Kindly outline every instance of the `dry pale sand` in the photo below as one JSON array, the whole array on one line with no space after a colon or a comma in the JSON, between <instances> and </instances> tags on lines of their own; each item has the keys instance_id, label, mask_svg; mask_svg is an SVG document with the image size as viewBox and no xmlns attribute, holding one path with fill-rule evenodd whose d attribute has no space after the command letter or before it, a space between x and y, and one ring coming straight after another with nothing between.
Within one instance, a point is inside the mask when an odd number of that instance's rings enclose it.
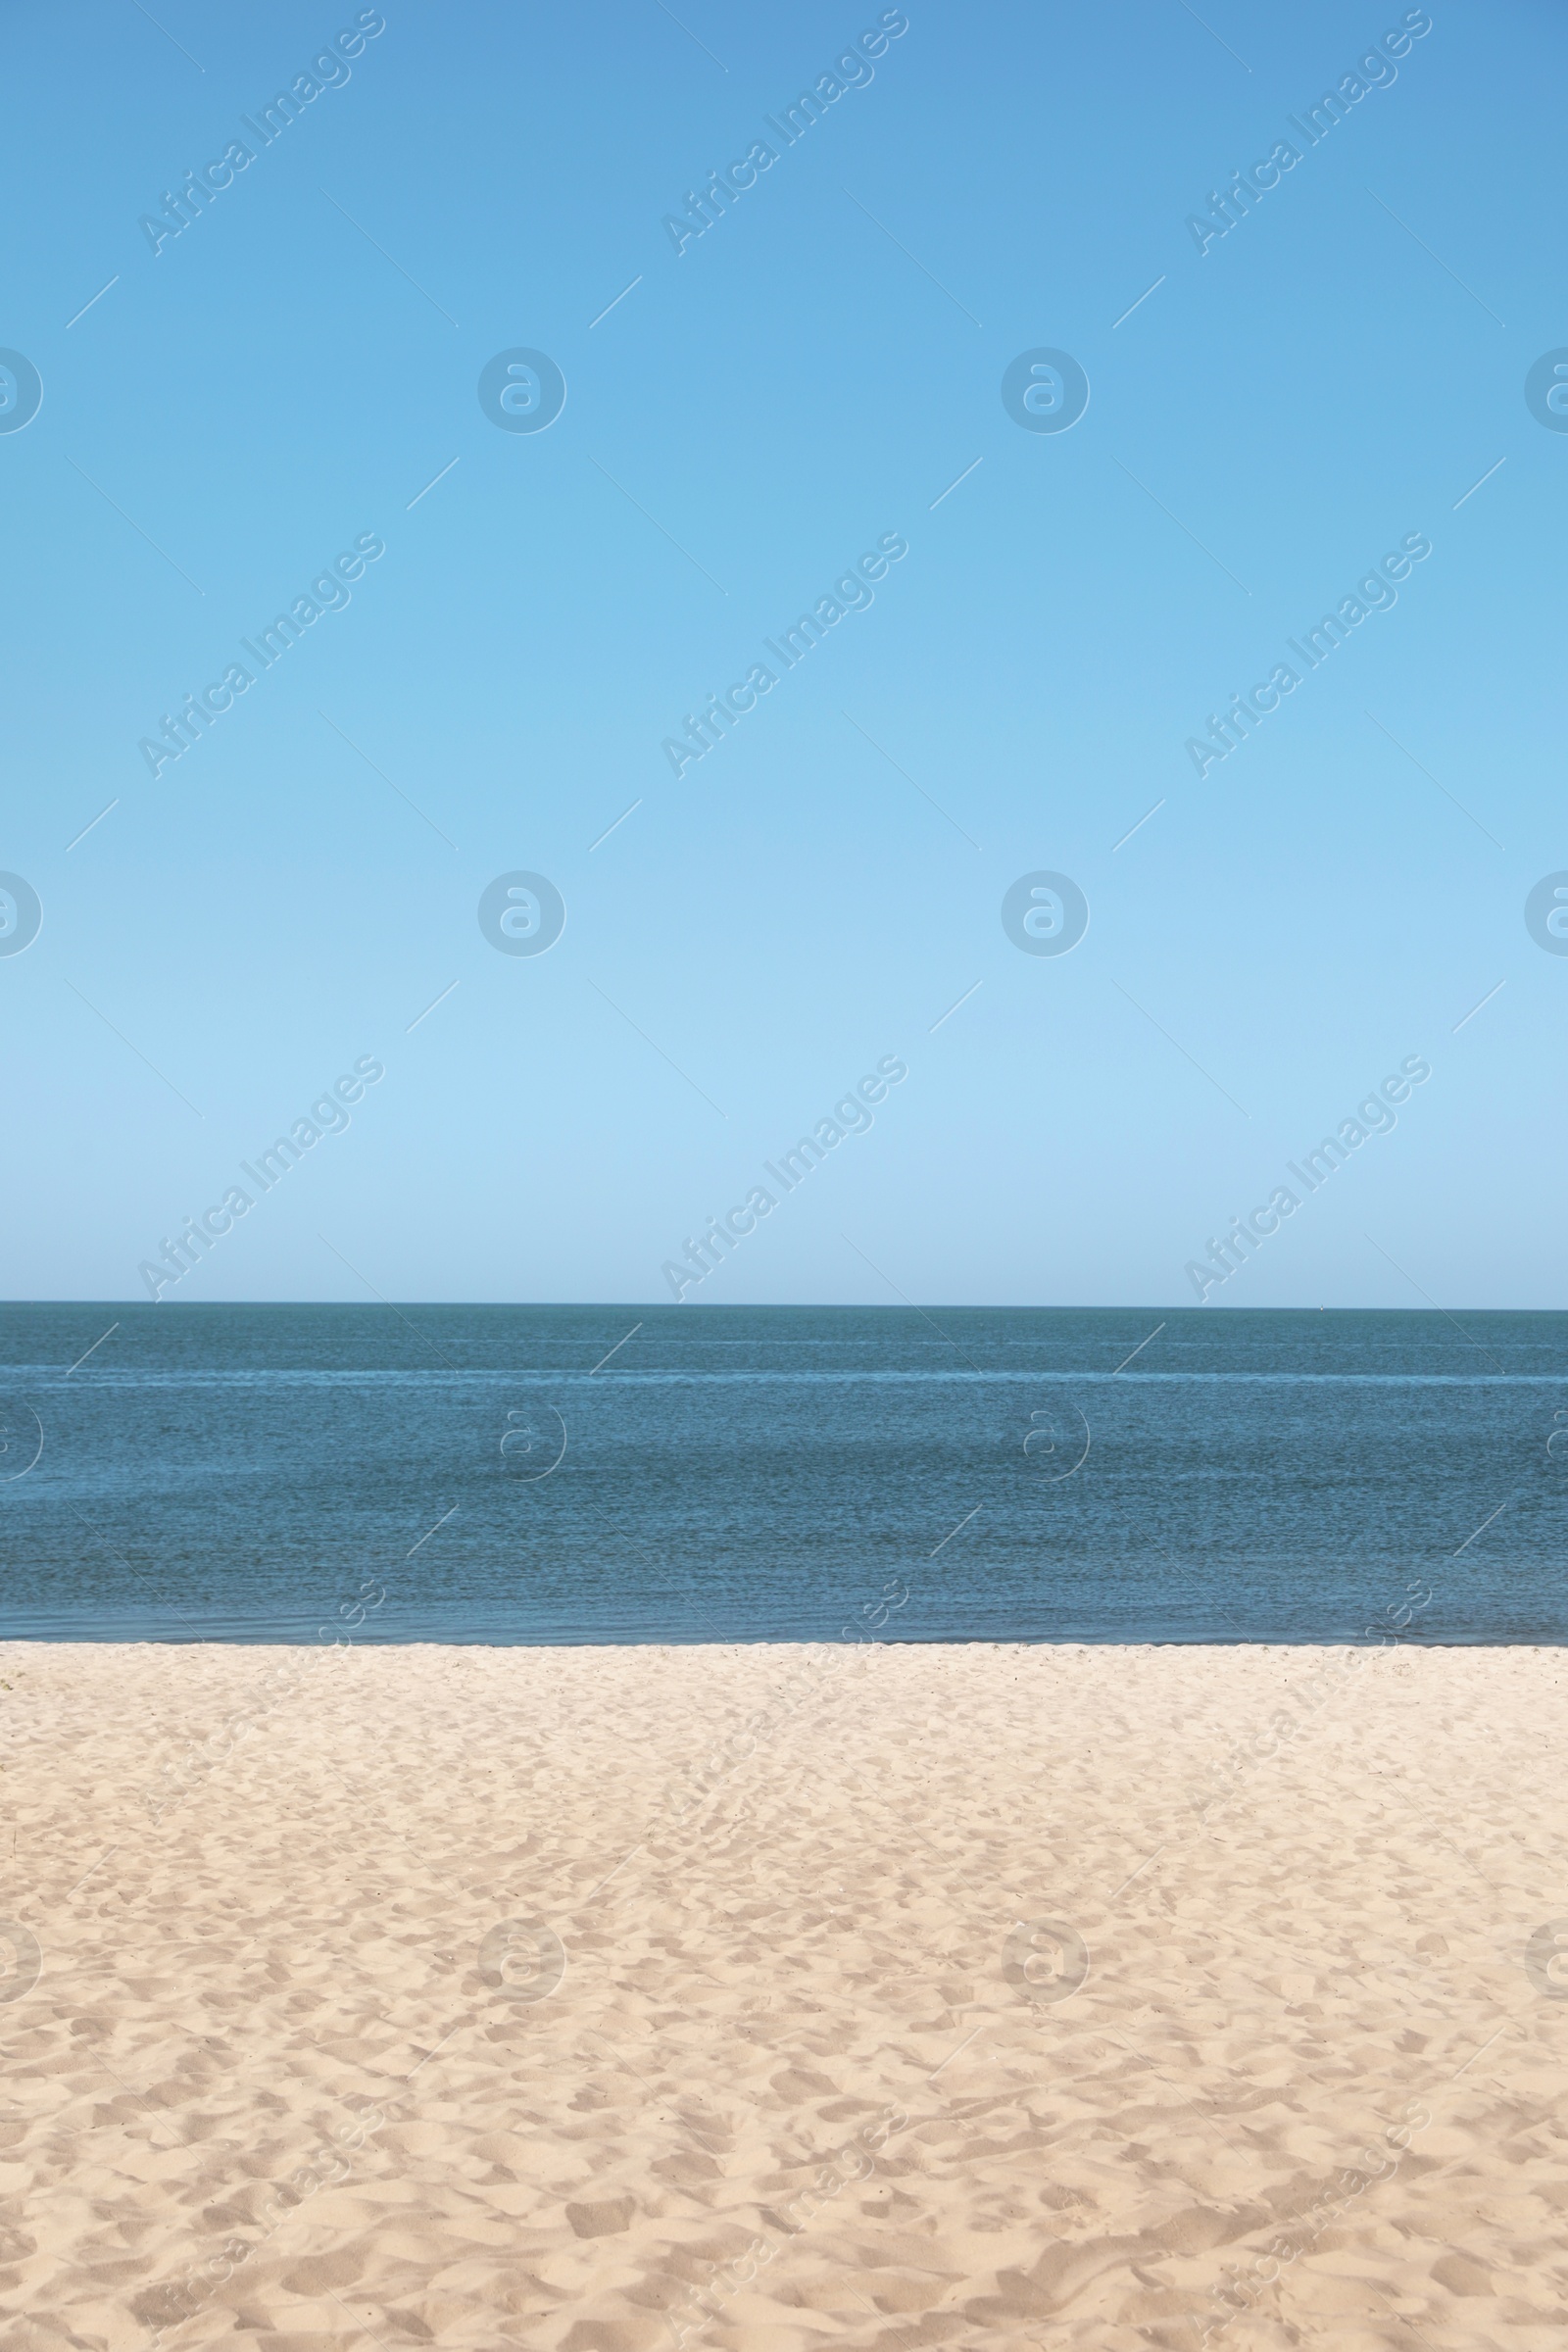
<instances>
[{"instance_id":1,"label":"dry pale sand","mask_svg":"<svg viewBox=\"0 0 1568 2352\"><path fill-rule=\"evenodd\" d=\"M1551 1923L1568 1919L1561 1652L947 1646L553 1650L3 1645L5 1897L2 2340L26 2352L148 2345L552 2347L1098 2346L1559 2347L1568 2318L1568 1983L1556 1983Z\"/></svg>"}]
</instances>

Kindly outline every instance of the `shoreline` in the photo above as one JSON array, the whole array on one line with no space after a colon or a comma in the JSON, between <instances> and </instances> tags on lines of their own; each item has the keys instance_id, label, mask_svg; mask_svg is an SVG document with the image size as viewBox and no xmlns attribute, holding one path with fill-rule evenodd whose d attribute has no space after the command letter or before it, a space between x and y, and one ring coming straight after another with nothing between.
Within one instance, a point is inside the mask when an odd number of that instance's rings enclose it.
<instances>
[{"instance_id":1,"label":"shoreline","mask_svg":"<svg viewBox=\"0 0 1568 2352\"><path fill-rule=\"evenodd\" d=\"M127 1636L7 1632L0 1628L0 1647L247 1650L261 1648L389 1651L413 1650L571 1653L674 1652L710 1648L727 1652L768 1649L852 1651L859 1649L913 1650L1176 1651L1299 1651L1315 1649L1363 1651L1541 1653L1568 1649L1568 1640L1390 1636L1376 1641L1348 1636L1289 1639L1268 1636L1104 1638L1074 1636L911 1636L858 1642L766 1635L723 1641L706 1637L658 1641L637 1637L592 1641L574 1639L499 1641L482 1637L370 1636L343 1642L302 1641L271 1633Z\"/></svg>"}]
</instances>

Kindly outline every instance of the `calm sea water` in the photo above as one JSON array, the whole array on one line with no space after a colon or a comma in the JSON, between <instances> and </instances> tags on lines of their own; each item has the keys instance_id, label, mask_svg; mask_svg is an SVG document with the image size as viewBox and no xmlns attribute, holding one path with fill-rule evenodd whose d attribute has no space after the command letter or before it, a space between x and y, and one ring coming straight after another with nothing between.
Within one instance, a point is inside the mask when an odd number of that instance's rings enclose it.
<instances>
[{"instance_id":1,"label":"calm sea water","mask_svg":"<svg viewBox=\"0 0 1568 2352\"><path fill-rule=\"evenodd\" d=\"M1568 1639L1568 1314L1286 1312L88 1305L0 1308L0 1635L81 1639L356 1640L529 1642L879 1639L1192 1642L1345 1640L1391 1623L1429 1642L1551 1642Z\"/></svg>"}]
</instances>

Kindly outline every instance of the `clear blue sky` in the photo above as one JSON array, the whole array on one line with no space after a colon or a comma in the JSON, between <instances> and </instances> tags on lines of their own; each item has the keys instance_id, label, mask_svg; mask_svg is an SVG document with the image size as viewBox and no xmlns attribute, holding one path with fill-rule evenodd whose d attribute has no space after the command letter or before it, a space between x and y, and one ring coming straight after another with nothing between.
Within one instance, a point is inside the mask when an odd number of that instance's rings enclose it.
<instances>
[{"instance_id":1,"label":"clear blue sky","mask_svg":"<svg viewBox=\"0 0 1568 2352\"><path fill-rule=\"evenodd\" d=\"M777 1200L687 1301L1196 1302L1187 1264L1283 1185L1301 1201L1207 1303L1561 1305L1565 957L1529 936L1526 895L1568 861L1562 770L1568 440L1526 407L1526 371L1568 339L1562 273L1564 11L1515 4L1402 6L907 7L875 7L622 0L600 10L490 5L374 9L88 3L7 14L6 270L0 343L38 370L42 407L0 441L10 688L0 711L0 866L38 894L43 927L1 966L9 1134L1 1288L8 1296L139 1298L164 1242L236 1187L254 1199L165 1298L668 1299L667 1260L759 1187ZM1023 953L1002 926L1004 895L1033 872L1069 876L1090 909L1070 954ZM1091 391L1070 430L1025 430L1002 399L1008 365L1039 349L1070 354ZM567 390L547 430L501 430L478 397L486 364L517 349L547 355ZM501 953L479 927L480 894L517 871L547 878L566 918L545 954ZM1286 1172L1411 1056L1432 1072L1313 1194ZM241 1172L360 1059L386 1073L265 1193ZM889 1058L908 1071L789 1194L763 1171ZM1415 536L1430 551L1314 669L1288 648ZM891 541L907 547L791 669L766 645ZM139 744L236 662L255 680L156 778ZM1283 662L1301 680L1202 776L1186 744ZM267 669L243 648L343 557L359 576ZM760 664L777 677L702 760L671 760L664 742ZM664 222L762 141L778 152L699 237ZM255 154L176 235L163 200L238 141ZM1223 237L1188 226L1236 172L1269 180ZM767 122L826 75L844 87L791 145ZM247 126L277 91L330 74L269 144ZM1350 75L1363 91L1311 145L1305 110Z\"/></svg>"}]
</instances>

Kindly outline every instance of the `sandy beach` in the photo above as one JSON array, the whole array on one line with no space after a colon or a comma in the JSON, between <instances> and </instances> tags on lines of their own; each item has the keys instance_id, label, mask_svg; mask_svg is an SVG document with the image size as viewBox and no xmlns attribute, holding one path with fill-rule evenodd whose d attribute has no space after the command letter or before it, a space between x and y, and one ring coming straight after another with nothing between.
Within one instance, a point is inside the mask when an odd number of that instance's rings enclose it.
<instances>
[{"instance_id":1,"label":"sandy beach","mask_svg":"<svg viewBox=\"0 0 1568 2352\"><path fill-rule=\"evenodd\" d=\"M1554 1650L934 1646L557 1649L53 1645L0 1644L5 1809L1 2298L6 2342L32 2352L231 2344L638 2352L684 2342L777 2352L819 2346L1378 2346L1436 2352L1560 2343L1568 2307L1568 1968L1551 1960L1567 1900L1563 1656Z\"/></svg>"}]
</instances>

